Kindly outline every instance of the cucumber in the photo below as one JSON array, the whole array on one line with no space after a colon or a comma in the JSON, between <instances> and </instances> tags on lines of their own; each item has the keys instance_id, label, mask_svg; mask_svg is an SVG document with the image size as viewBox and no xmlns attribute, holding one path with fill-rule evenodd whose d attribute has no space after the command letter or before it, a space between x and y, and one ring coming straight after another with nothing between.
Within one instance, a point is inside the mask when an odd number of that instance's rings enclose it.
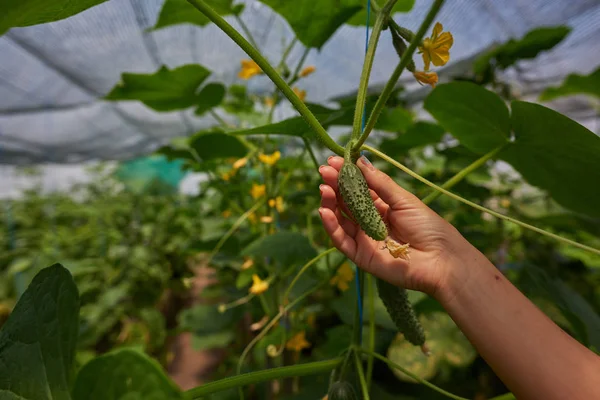
<instances>
[{"instance_id":1,"label":"cucumber","mask_svg":"<svg viewBox=\"0 0 600 400\"><path fill-rule=\"evenodd\" d=\"M343 381L337 381L332 384L329 389L327 399L330 400L359 400L353 387L349 382Z\"/></svg>"}]
</instances>

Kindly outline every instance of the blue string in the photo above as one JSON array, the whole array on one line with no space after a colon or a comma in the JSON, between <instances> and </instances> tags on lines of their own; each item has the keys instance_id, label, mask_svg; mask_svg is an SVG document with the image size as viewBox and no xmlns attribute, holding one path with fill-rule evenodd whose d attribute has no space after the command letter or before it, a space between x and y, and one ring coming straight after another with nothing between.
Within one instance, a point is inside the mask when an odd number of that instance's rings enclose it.
<instances>
[{"instance_id":1,"label":"blue string","mask_svg":"<svg viewBox=\"0 0 600 400\"><path fill-rule=\"evenodd\" d=\"M362 328L363 323L363 303L361 295L358 265L355 269L355 278L357 297L357 303L359 314L359 323ZM370 14L371 4L371 0L367 0L367 11L366 26L365 49L365 55L368 51L369 33ZM362 114L361 132L363 132L366 124L366 103L365 105ZM362 329L361 330L361 341L362 339Z\"/></svg>"}]
</instances>

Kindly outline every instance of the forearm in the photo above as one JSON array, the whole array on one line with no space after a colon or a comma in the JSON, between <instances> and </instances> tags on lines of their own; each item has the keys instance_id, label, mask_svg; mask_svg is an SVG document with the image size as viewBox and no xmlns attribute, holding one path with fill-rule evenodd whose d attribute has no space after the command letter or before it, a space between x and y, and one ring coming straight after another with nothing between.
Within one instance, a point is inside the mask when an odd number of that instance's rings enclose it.
<instances>
[{"instance_id":1,"label":"forearm","mask_svg":"<svg viewBox=\"0 0 600 400\"><path fill-rule=\"evenodd\" d=\"M437 294L438 299L478 351L518 399L572 400L600 398L600 358L571 337L556 325L531 302L478 251L465 241L456 247L459 254L455 254L445 286Z\"/></svg>"}]
</instances>

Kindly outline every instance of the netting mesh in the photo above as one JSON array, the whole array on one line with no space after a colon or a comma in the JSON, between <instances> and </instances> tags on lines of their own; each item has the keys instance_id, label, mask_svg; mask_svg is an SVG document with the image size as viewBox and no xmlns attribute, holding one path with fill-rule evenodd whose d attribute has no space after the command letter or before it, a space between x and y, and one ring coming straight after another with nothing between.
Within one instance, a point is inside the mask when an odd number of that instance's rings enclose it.
<instances>
[{"instance_id":1,"label":"netting mesh","mask_svg":"<svg viewBox=\"0 0 600 400\"><path fill-rule=\"evenodd\" d=\"M210 117L196 117L192 111L158 113L137 102L107 102L100 99L119 81L121 72L153 73L162 65L175 67L190 63L200 63L213 72L210 79L228 84L238 81L239 62L246 55L215 26L180 25L148 32L156 21L164 0L111 0L68 19L48 24L13 29L0 38L0 164L57 163L76 163L92 159L128 159L148 153L177 136L188 135L217 122ZM505 72L504 78L518 87L524 96L535 96L542 88L560 83L568 73L589 73L600 65L600 3L596 0L456 0L446 2L437 19L455 36L450 62L440 73L441 81L468 68L474 58L494 44L520 37L535 27L565 24L573 29L566 39L550 51ZM322 102L354 91L358 83L364 51L364 27L343 26L327 43L321 51L311 50L306 63L317 67L317 72L302 82L310 102ZM255 0L246 0L246 7L241 17L249 27L264 54L273 62L278 61L284 45L293 35L286 22L265 5ZM383 34L370 80L374 84L384 84L398 61L389 35ZM595 130L596 112L583 100L575 98L555 103L555 107ZM418 0L410 14L396 14L396 20L407 28L416 29L430 6L432 0ZM421 87L411 78L402 78L407 88L407 98L417 104L430 89ZM258 93L272 90L272 85L265 76L249 80L249 90ZM297 44L288 58L292 64L300 58L304 49ZM286 107L274 114L279 119L291 113ZM227 18L237 29L235 19Z\"/></svg>"}]
</instances>

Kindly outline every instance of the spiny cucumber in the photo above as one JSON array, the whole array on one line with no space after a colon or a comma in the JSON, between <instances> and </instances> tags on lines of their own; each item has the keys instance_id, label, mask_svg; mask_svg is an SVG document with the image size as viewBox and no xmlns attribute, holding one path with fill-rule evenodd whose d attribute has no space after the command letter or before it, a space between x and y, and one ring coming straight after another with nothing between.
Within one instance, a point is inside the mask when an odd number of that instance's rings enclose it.
<instances>
[{"instance_id":1,"label":"spiny cucumber","mask_svg":"<svg viewBox=\"0 0 600 400\"><path fill-rule=\"evenodd\" d=\"M360 168L351 161L350 157L346 157L338 176L338 185L340 193L344 202L361 229L370 237L378 241L384 240L388 235L387 228L378 211L370 194L368 186Z\"/></svg>"},{"instance_id":2,"label":"spiny cucumber","mask_svg":"<svg viewBox=\"0 0 600 400\"><path fill-rule=\"evenodd\" d=\"M389 314L395 324L399 330L409 342L415 345L424 347L425 342L425 333L408 298L408 292L404 288L395 286L377 277L376 281L379 295Z\"/></svg>"}]
</instances>

